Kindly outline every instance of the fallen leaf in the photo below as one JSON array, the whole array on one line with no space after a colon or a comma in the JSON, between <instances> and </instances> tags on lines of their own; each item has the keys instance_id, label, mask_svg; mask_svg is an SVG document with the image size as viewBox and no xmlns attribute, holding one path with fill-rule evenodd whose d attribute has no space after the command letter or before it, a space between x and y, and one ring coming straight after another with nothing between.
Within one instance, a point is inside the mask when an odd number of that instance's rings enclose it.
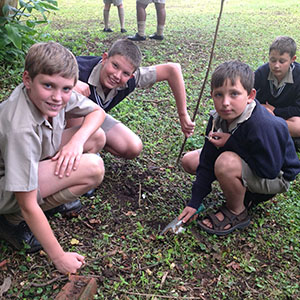
<instances>
[{"instance_id":1,"label":"fallen leaf","mask_svg":"<svg viewBox=\"0 0 300 300\"><path fill-rule=\"evenodd\" d=\"M162 288L163 285L167 277L168 273L169 272L165 272L162 278L160 286Z\"/></svg>"},{"instance_id":2,"label":"fallen leaf","mask_svg":"<svg viewBox=\"0 0 300 300\"><path fill-rule=\"evenodd\" d=\"M175 266L175 263L171 263L170 266L170 268L171 270L175 268L176 264Z\"/></svg>"},{"instance_id":3,"label":"fallen leaf","mask_svg":"<svg viewBox=\"0 0 300 300\"><path fill-rule=\"evenodd\" d=\"M92 224L101 224L101 221L98 219L92 218L94 219L89 219L89 223Z\"/></svg>"},{"instance_id":4,"label":"fallen leaf","mask_svg":"<svg viewBox=\"0 0 300 300\"><path fill-rule=\"evenodd\" d=\"M183 286L179 286L176 288L182 292L187 292L187 288Z\"/></svg>"},{"instance_id":5,"label":"fallen leaf","mask_svg":"<svg viewBox=\"0 0 300 300\"><path fill-rule=\"evenodd\" d=\"M73 238L72 238L70 242L71 245L78 245L79 243L79 241L77 239Z\"/></svg>"},{"instance_id":6,"label":"fallen leaf","mask_svg":"<svg viewBox=\"0 0 300 300\"><path fill-rule=\"evenodd\" d=\"M233 261L225 266L228 268L230 267L235 270L241 269L240 268L240 264L234 261Z\"/></svg>"},{"instance_id":7,"label":"fallen leaf","mask_svg":"<svg viewBox=\"0 0 300 300\"><path fill-rule=\"evenodd\" d=\"M123 213L127 216L136 216L137 214L136 213L132 211L127 211L129 212Z\"/></svg>"},{"instance_id":8,"label":"fallen leaf","mask_svg":"<svg viewBox=\"0 0 300 300\"><path fill-rule=\"evenodd\" d=\"M146 273L150 276L152 276L153 272L149 269L146 269Z\"/></svg>"},{"instance_id":9,"label":"fallen leaf","mask_svg":"<svg viewBox=\"0 0 300 300\"><path fill-rule=\"evenodd\" d=\"M0 287L0 297L2 297L4 293L8 291L11 285L11 279L12 278L8 277L6 278L5 278L3 283Z\"/></svg>"},{"instance_id":10,"label":"fallen leaf","mask_svg":"<svg viewBox=\"0 0 300 300\"><path fill-rule=\"evenodd\" d=\"M8 262L9 261L5 259L5 261L4 259L1 263L0 261L0 268L2 268L6 267L6 265Z\"/></svg>"}]
</instances>

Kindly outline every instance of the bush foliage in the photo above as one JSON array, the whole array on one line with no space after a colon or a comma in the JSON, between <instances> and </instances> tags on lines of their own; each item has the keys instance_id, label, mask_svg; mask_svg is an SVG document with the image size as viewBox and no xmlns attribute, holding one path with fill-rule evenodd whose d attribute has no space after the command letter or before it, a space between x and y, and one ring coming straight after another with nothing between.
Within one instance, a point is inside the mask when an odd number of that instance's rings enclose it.
<instances>
[{"instance_id":1,"label":"bush foliage","mask_svg":"<svg viewBox=\"0 0 300 300\"><path fill-rule=\"evenodd\" d=\"M11 64L16 60L22 60L29 47L38 40L39 34L35 28L36 25L48 23L48 16L51 11L58 10L58 6L57 1L53 0L19 0L17 8L6 3L2 8L2 14L0 14L0 62L7 64Z\"/></svg>"}]
</instances>

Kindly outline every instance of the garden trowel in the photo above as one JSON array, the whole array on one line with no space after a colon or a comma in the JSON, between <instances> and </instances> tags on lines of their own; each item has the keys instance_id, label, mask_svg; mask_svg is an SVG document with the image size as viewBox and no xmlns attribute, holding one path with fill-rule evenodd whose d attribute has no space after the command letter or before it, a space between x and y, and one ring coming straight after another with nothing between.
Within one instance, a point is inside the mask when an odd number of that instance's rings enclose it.
<instances>
[{"instance_id":1,"label":"garden trowel","mask_svg":"<svg viewBox=\"0 0 300 300\"><path fill-rule=\"evenodd\" d=\"M185 231L185 229L183 226L184 224L182 220L178 220L178 217L177 217L165 227L160 234L160 235L164 235L165 233L169 232L169 231L174 233L177 234L181 233ZM205 208L203 204L201 204L197 211L191 216L191 219L194 215L198 214L204 210Z\"/></svg>"}]
</instances>

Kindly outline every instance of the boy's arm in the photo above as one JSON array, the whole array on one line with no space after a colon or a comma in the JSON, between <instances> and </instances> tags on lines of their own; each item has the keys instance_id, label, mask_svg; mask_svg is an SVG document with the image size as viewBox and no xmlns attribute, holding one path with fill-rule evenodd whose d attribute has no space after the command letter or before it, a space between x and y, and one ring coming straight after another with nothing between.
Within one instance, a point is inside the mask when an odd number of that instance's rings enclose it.
<instances>
[{"instance_id":1,"label":"boy's arm","mask_svg":"<svg viewBox=\"0 0 300 300\"><path fill-rule=\"evenodd\" d=\"M190 117L187 112L186 101L186 94L185 87L180 65L176 63L168 63L166 64L156 65L156 82L164 81L168 81L168 83L173 93L174 97L176 101L177 110L179 117L182 130L186 137L188 137L192 135L194 131L195 123L191 121Z\"/></svg>"},{"instance_id":2,"label":"boy's arm","mask_svg":"<svg viewBox=\"0 0 300 300\"><path fill-rule=\"evenodd\" d=\"M103 109L98 106L99 105L94 104L94 110L85 116L82 124L77 132L73 136L67 144L62 147L52 159L53 160L57 160L57 164L55 174L62 178L64 175L69 176L72 170L77 170L83 151L84 145L89 138L97 131L103 122L106 115Z\"/></svg>"},{"instance_id":3,"label":"boy's arm","mask_svg":"<svg viewBox=\"0 0 300 300\"><path fill-rule=\"evenodd\" d=\"M58 270L62 273L75 273L77 269L81 267L84 263L84 257L76 253L72 253L64 252L54 235L51 229L47 219L44 214L37 202L37 189L29 192L15 192L16 198L20 207L23 216L26 222L36 238L37 238L55 265Z\"/></svg>"},{"instance_id":4,"label":"boy's arm","mask_svg":"<svg viewBox=\"0 0 300 300\"><path fill-rule=\"evenodd\" d=\"M72 89L79 93L87 97L89 97L91 93L90 89L88 84L82 81L78 80L74 88Z\"/></svg>"}]
</instances>

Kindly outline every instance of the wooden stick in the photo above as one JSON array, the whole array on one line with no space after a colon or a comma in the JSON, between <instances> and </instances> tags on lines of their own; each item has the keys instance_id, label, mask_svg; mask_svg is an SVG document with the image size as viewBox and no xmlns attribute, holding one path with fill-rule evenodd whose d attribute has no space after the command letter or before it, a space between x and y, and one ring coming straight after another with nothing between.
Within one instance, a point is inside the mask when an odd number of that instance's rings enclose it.
<instances>
[{"instance_id":1,"label":"wooden stick","mask_svg":"<svg viewBox=\"0 0 300 300\"><path fill-rule=\"evenodd\" d=\"M220 21L222 14L224 4L225 0L221 0L221 5L219 14L215 31L213 43L211 51L208 65L205 78L204 79L200 93L197 103L192 119L193 123L195 120L200 103L204 90L208 76L210 69L212 60L218 32ZM176 163L178 164L185 146L187 138L185 137L178 156L177 161Z\"/></svg>"}]
</instances>

